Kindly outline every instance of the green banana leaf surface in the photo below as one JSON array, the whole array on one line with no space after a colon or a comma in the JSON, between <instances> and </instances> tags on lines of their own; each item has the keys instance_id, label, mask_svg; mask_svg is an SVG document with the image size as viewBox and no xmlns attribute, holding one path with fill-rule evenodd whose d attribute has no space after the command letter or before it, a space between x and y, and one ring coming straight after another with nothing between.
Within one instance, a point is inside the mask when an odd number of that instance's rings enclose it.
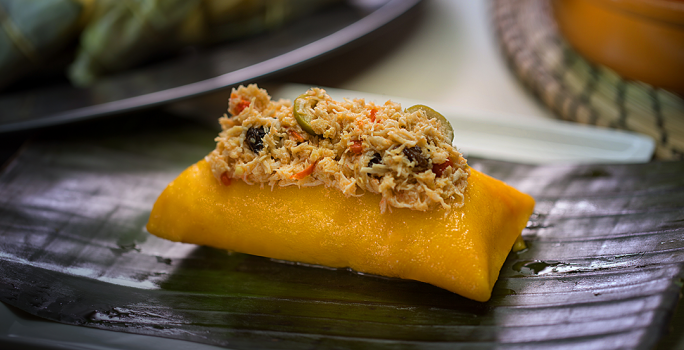
<instances>
[{"instance_id":1,"label":"green banana leaf surface","mask_svg":"<svg viewBox=\"0 0 684 350\"><path fill-rule=\"evenodd\" d=\"M538 204L523 234L529 249L508 256L490 301L482 304L420 282L365 275L346 270L310 266L162 240L144 231L155 198L182 170L213 150L215 131L160 112L49 130L26 144L0 172L0 301L40 317L73 325L177 339L237 349L265 348L270 349L350 348L359 349L652 349L666 332L681 292L684 256L684 162L661 162L638 165L524 165L471 158L470 165L534 196Z\"/></svg>"}]
</instances>

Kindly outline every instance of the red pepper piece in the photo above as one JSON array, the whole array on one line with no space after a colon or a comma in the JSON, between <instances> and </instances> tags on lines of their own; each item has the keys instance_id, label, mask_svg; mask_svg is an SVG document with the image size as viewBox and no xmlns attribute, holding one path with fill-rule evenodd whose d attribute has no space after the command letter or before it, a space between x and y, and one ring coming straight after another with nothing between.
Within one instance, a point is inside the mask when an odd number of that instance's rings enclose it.
<instances>
[{"instance_id":1,"label":"red pepper piece","mask_svg":"<svg viewBox=\"0 0 684 350\"><path fill-rule=\"evenodd\" d=\"M239 114L246 108L250 106L250 102L245 100L239 100L241 101L237 103L236 110L237 114Z\"/></svg>"},{"instance_id":2,"label":"red pepper piece","mask_svg":"<svg viewBox=\"0 0 684 350\"><path fill-rule=\"evenodd\" d=\"M434 174L435 173L437 177L441 177L444 171L448 167L453 166L453 164L449 157L446 162L439 164L433 164L432 170Z\"/></svg>"},{"instance_id":3,"label":"red pepper piece","mask_svg":"<svg viewBox=\"0 0 684 350\"><path fill-rule=\"evenodd\" d=\"M220 180L223 185L228 186L231 184L231 178L228 176L227 172L223 172L220 177Z\"/></svg>"},{"instance_id":4,"label":"red pepper piece","mask_svg":"<svg viewBox=\"0 0 684 350\"><path fill-rule=\"evenodd\" d=\"M372 110L371 108L370 114L370 118L372 122L375 122L376 121L376 117L377 109L373 108Z\"/></svg>"},{"instance_id":5,"label":"red pepper piece","mask_svg":"<svg viewBox=\"0 0 684 350\"><path fill-rule=\"evenodd\" d=\"M239 101L234 104L234 113L232 114L236 115L240 114L244 109L250 106L251 102L240 97L236 94L232 93L230 98L233 100L239 99Z\"/></svg>"},{"instance_id":6,"label":"red pepper piece","mask_svg":"<svg viewBox=\"0 0 684 350\"><path fill-rule=\"evenodd\" d=\"M317 162L314 162L302 171L291 176L291 179L295 179L299 180L304 178L312 173L313 173L316 163Z\"/></svg>"},{"instance_id":7,"label":"red pepper piece","mask_svg":"<svg viewBox=\"0 0 684 350\"><path fill-rule=\"evenodd\" d=\"M362 141L358 140L353 140L351 146L349 146L350 151L356 154L360 154L363 152L363 148Z\"/></svg>"},{"instance_id":8,"label":"red pepper piece","mask_svg":"<svg viewBox=\"0 0 684 350\"><path fill-rule=\"evenodd\" d=\"M302 135L297 132L293 130L288 130L288 133L292 136L294 137L297 142L304 142L305 140Z\"/></svg>"}]
</instances>

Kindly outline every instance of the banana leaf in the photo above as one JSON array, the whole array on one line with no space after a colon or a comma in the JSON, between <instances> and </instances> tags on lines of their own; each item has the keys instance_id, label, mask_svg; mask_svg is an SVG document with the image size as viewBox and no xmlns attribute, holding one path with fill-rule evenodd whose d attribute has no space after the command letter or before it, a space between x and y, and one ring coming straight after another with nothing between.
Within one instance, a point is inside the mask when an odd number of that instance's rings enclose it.
<instances>
[{"instance_id":1,"label":"banana leaf","mask_svg":"<svg viewBox=\"0 0 684 350\"><path fill-rule=\"evenodd\" d=\"M536 210L523 233L529 249L509 255L489 303L476 302L424 283L366 275L343 269L322 268L161 240L145 232L144 227L154 200L171 179L213 149L213 131L159 112L136 118L100 121L72 128L53 130L29 142L0 173L0 300L38 317L72 325L176 339L236 349L266 348L441 349L652 349L668 330L670 319L680 296L684 272L684 162L661 162L638 165L525 165L471 158L469 164L536 197Z\"/></svg>"}]
</instances>

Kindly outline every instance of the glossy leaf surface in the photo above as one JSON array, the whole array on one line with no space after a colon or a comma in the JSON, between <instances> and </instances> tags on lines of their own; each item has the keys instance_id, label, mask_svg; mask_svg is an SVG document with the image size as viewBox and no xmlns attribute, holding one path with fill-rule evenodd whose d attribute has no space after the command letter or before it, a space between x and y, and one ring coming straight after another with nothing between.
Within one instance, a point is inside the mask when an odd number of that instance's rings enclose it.
<instances>
[{"instance_id":1,"label":"glossy leaf surface","mask_svg":"<svg viewBox=\"0 0 684 350\"><path fill-rule=\"evenodd\" d=\"M212 149L215 132L162 116L115 127L112 120L97 129L41 137L28 144L0 174L0 300L41 317L60 322L117 331L160 336L235 348L424 348L583 349L652 348L665 331L680 294L684 256L684 162L639 165L533 166L472 159L469 164L536 197L536 210L523 234L530 248L509 256L489 303L478 303L423 283L356 274L350 271L306 266L161 240L148 234L144 228L153 202L169 181Z\"/></svg>"}]
</instances>

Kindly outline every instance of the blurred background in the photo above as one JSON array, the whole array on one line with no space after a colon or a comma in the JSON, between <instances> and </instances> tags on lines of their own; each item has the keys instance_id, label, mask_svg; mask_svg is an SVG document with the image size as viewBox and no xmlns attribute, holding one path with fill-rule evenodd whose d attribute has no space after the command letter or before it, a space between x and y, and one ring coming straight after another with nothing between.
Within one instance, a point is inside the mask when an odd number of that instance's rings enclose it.
<instances>
[{"instance_id":1,"label":"blurred background","mask_svg":"<svg viewBox=\"0 0 684 350\"><path fill-rule=\"evenodd\" d=\"M2 0L0 11L4 31L0 32L0 132L24 131L155 108L211 122L225 111L228 89L244 82L266 85L275 97L294 98L277 92L279 87L297 84L355 91L355 97L406 99L437 105L452 118L507 120L530 141L536 137L528 126L552 125L530 119L559 120L640 134L653 141L625 139L623 155L606 145L588 152L569 155L571 140L555 146L567 155L556 160L579 162L590 154L600 154L603 161L644 161L644 154L635 155L627 144L651 154L655 160L681 160L684 153L684 86L684 44L682 2L677 0L569 1L385 1L381 0L161 1L53 0L38 1ZM480 155L516 161L547 161L548 154L511 158L513 154L495 155L487 151ZM463 141L460 146L477 153L484 147ZM501 129L496 132L514 138L514 131ZM630 135L612 133L613 138ZM492 143L503 140L494 136Z\"/></svg>"}]
</instances>

